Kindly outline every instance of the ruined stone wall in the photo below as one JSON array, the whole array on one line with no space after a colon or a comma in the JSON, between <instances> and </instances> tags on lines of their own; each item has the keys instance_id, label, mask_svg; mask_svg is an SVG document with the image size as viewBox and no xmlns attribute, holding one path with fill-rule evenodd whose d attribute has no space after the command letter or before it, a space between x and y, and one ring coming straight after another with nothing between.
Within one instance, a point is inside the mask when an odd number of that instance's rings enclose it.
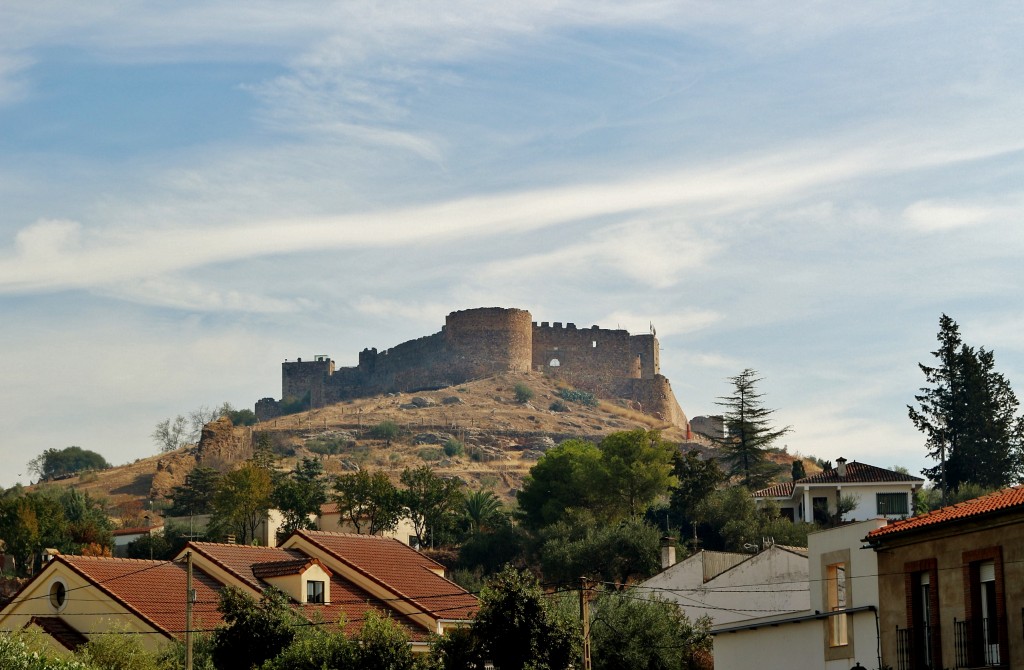
<instances>
[{"instance_id":1,"label":"ruined stone wall","mask_svg":"<svg viewBox=\"0 0 1024 670\"><path fill-rule=\"evenodd\" d=\"M308 390L313 408L357 397L396 391L412 391L449 386L500 372L541 371L562 379L572 385L607 397L614 396L632 399L650 413L663 415L667 421L686 420L665 379L659 373L659 343L653 334L631 336L625 329L578 328L572 323L536 324L527 310L494 307L450 312L441 332L397 345L383 352L367 348L360 353L358 366L338 368L323 356L314 361L284 362L282 369L282 397L303 398ZM277 409L266 399L256 405L259 420L272 417Z\"/></svg>"},{"instance_id":2,"label":"ruined stone wall","mask_svg":"<svg viewBox=\"0 0 1024 670\"><path fill-rule=\"evenodd\" d=\"M484 308L454 312L448 315L443 333L450 357L448 364L453 374L464 379L469 379L499 372L512 371L525 372L530 370L533 341L532 328L532 317L528 311L518 309Z\"/></svg>"},{"instance_id":3,"label":"ruined stone wall","mask_svg":"<svg viewBox=\"0 0 1024 670\"><path fill-rule=\"evenodd\" d=\"M564 326L559 321L552 324L533 324L533 345L532 368L563 379L578 387L604 394L615 394L623 379L654 378L658 370L657 341L652 335L632 336L627 331L602 329L596 326L580 330L571 322Z\"/></svg>"},{"instance_id":4,"label":"ruined stone wall","mask_svg":"<svg viewBox=\"0 0 1024 670\"><path fill-rule=\"evenodd\" d=\"M685 426L688 421L686 416L675 397L667 378L659 374L650 379L635 379L623 380L615 395L635 402L639 410L680 426Z\"/></svg>"},{"instance_id":5,"label":"ruined stone wall","mask_svg":"<svg viewBox=\"0 0 1024 670\"><path fill-rule=\"evenodd\" d=\"M325 399L323 395L325 382L334 372L334 362L325 357L317 357L316 360L302 362L301 358L294 362L285 361L282 365L282 399L292 398L301 399L308 390L311 395L311 401L314 406L322 405Z\"/></svg>"}]
</instances>

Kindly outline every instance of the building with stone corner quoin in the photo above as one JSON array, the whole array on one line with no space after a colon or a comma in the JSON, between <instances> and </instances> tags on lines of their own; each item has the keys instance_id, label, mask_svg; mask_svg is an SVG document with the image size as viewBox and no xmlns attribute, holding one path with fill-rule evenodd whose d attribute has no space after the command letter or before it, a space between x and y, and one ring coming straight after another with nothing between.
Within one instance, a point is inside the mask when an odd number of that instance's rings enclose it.
<instances>
[{"instance_id":1,"label":"building with stone corner quoin","mask_svg":"<svg viewBox=\"0 0 1024 670\"><path fill-rule=\"evenodd\" d=\"M299 402L312 409L355 398L391 392L413 392L438 389L505 372L543 372L601 397L627 399L644 412L684 427L688 422L674 395L667 378L660 374L660 349L652 326L650 333L634 335L623 329L579 328L573 323L534 322L529 310L494 307L456 311L448 314L440 331L384 350L368 348L359 353L356 367L337 367L329 355L317 355L311 360L285 361L282 365L282 401L267 397L256 403L256 415L261 421L281 415L283 402Z\"/></svg>"}]
</instances>

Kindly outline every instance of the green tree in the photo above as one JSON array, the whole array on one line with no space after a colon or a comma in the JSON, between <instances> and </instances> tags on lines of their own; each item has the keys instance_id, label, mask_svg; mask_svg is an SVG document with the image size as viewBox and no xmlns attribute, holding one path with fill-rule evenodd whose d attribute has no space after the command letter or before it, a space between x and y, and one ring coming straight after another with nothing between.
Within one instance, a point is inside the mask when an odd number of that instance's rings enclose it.
<instances>
[{"instance_id":1,"label":"green tree","mask_svg":"<svg viewBox=\"0 0 1024 670\"><path fill-rule=\"evenodd\" d=\"M264 592L259 602L236 587L226 586L220 592L219 608L227 625L214 631L212 659L217 670L249 670L276 656L289 645L295 636L294 625L298 620L289 607L287 596L272 587Z\"/></svg>"},{"instance_id":2,"label":"green tree","mask_svg":"<svg viewBox=\"0 0 1024 670\"><path fill-rule=\"evenodd\" d=\"M655 499L667 493L669 487L675 483L672 467L676 447L662 440L657 431L636 430L614 433L606 437L597 445L581 440L568 440L548 451L530 471L517 497L524 524L535 530L564 519L573 509L587 509L597 516L600 522L613 523L625 518L640 516Z\"/></svg>"},{"instance_id":3,"label":"green tree","mask_svg":"<svg viewBox=\"0 0 1024 670\"><path fill-rule=\"evenodd\" d=\"M697 511L700 504L718 488L725 480L725 475L715 459L703 459L695 448L684 454L676 452L673 458L673 475L678 483L670 489L669 511L671 520L675 527L687 532L692 531L698 519Z\"/></svg>"},{"instance_id":4,"label":"green tree","mask_svg":"<svg viewBox=\"0 0 1024 670\"><path fill-rule=\"evenodd\" d=\"M539 554L541 567L545 580L562 583L572 583L583 575L606 582L625 583L634 579L644 579L656 573L660 566L660 532L639 518L627 518L616 524L602 524L580 510L571 519L550 525L539 533L542 544Z\"/></svg>"},{"instance_id":5,"label":"green tree","mask_svg":"<svg viewBox=\"0 0 1024 670\"><path fill-rule=\"evenodd\" d=\"M408 633L392 619L384 616L370 609L360 630L353 640L355 652L352 667L362 670L412 670L418 666L410 646Z\"/></svg>"},{"instance_id":6,"label":"green tree","mask_svg":"<svg viewBox=\"0 0 1024 670\"><path fill-rule=\"evenodd\" d=\"M398 437L401 431L397 423L390 420L386 420L379 423L371 429L371 434L374 438L385 440L385 446L390 447L391 442Z\"/></svg>"},{"instance_id":7,"label":"green tree","mask_svg":"<svg viewBox=\"0 0 1024 670\"><path fill-rule=\"evenodd\" d=\"M151 436L154 441L163 453L174 451L191 443L188 421L184 415L178 415L173 419L169 418L157 423Z\"/></svg>"},{"instance_id":8,"label":"green tree","mask_svg":"<svg viewBox=\"0 0 1024 670\"><path fill-rule=\"evenodd\" d=\"M76 656L88 664L104 670L159 670L158 657L144 648L138 635L133 635L128 629L115 627L106 634L92 636L86 644L76 651Z\"/></svg>"},{"instance_id":9,"label":"green tree","mask_svg":"<svg viewBox=\"0 0 1024 670\"><path fill-rule=\"evenodd\" d=\"M400 476L400 481L406 488L402 492L403 503L413 524L416 537L420 546L425 546L429 537L438 540L455 527L463 498L458 480L441 478L428 466L424 465L414 469L406 468Z\"/></svg>"},{"instance_id":10,"label":"green tree","mask_svg":"<svg viewBox=\"0 0 1024 670\"><path fill-rule=\"evenodd\" d=\"M94 544L109 548L113 545L112 524L104 509L103 502L75 489L62 489L57 499L63 509L64 518L67 522L67 546L72 553L79 553L87 545Z\"/></svg>"},{"instance_id":11,"label":"green tree","mask_svg":"<svg viewBox=\"0 0 1024 670\"><path fill-rule=\"evenodd\" d=\"M607 501L606 507L613 518L630 517L635 518L642 514L654 499L666 492L676 481L672 474L673 458L677 450L675 446L662 440L658 431L640 430L614 433L602 439L599 445L604 480L601 490Z\"/></svg>"},{"instance_id":12,"label":"green tree","mask_svg":"<svg viewBox=\"0 0 1024 670\"><path fill-rule=\"evenodd\" d=\"M501 501L492 490L480 489L466 494L464 502L464 514L472 534L477 534L490 529L502 522L504 518Z\"/></svg>"},{"instance_id":13,"label":"green tree","mask_svg":"<svg viewBox=\"0 0 1024 670\"><path fill-rule=\"evenodd\" d=\"M754 370L748 368L729 380L733 387L732 395L720 397L717 404L725 408L723 415L727 436L721 443L727 459L731 466L729 475L741 477L741 483L748 488L757 489L767 485L779 469L766 459L766 452L778 438L790 432L790 427L776 429L771 424L770 419L775 410L764 407L762 394L757 391L757 384L763 381Z\"/></svg>"},{"instance_id":14,"label":"green tree","mask_svg":"<svg viewBox=\"0 0 1024 670\"><path fill-rule=\"evenodd\" d=\"M918 364L929 386L921 388L915 399L920 407L908 406L908 414L915 427L925 435L928 455L940 462L935 466L924 470L923 474L939 484L945 500L964 483L972 483L994 488L1018 481L1022 471L1022 448L1024 444L1024 418L1016 416L1019 403L1007 379L995 370L994 353L983 348L976 350L962 342L957 323L943 313L937 338L940 346L931 354L938 360L936 367Z\"/></svg>"},{"instance_id":15,"label":"green tree","mask_svg":"<svg viewBox=\"0 0 1024 670\"><path fill-rule=\"evenodd\" d=\"M71 446L62 449L51 448L46 450L39 456L28 463L29 471L35 473L43 480L49 480L63 476L87 470L100 470L110 468L109 463L99 454L93 451L83 449L78 446Z\"/></svg>"},{"instance_id":16,"label":"green tree","mask_svg":"<svg viewBox=\"0 0 1024 670\"><path fill-rule=\"evenodd\" d=\"M359 534L365 530L369 534L376 534L393 530L401 517L403 509L403 499L398 490L383 471L371 473L365 469L353 473L341 475L335 479L333 499L337 505L340 516L348 520Z\"/></svg>"},{"instance_id":17,"label":"green tree","mask_svg":"<svg viewBox=\"0 0 1024 670\"><path fill-rule=\"evenodd\" d=\"M715 491L699 505L697 514L699 519L697 530L703 549L742 552L749 551L749 545L759 546L763 538L770 537L778 544L794 546L807 546L807 534L819 528L813 524L792 521L780 515L778 506L770 503L758 508L754 502L749 490L741 486L735 486Z\"/></svg>"},{"instance_id":18,"label":"green tree","mask_svg":"<svg viewBox=\"0 0 1024 670\"><path fill-rule=\"evenodd\" d=\"M578 659L580 651L580 634L578 622L561 614L543 594L535 578L529 573L508 566L490 580L480 595L480 607L472 626L472 633L482 656L492 662L496 670L564 670L572 666Z\"/></svg>"},{"instance_id":19,"label":"green tree","mask_svg":"<svg viewBox=\"0 0 1024 670\"><path fill-rule=\"evenodd\" d=\"M319 514L321 506L327 501L326 486L323 480L323 465L319 459L304 456L292 472L286 475L276 473L271 500L274 506L281 511L284 519L279 535L284 537L299 529L312 529L316 527L309 517Z\"/></svg>"},{"instance_id":20,"label":"green tree","mask_svg":"<svg viewBox=\"0 0 1024 670\"><path fill-rule=\"evenodd\" d=\"M216 527L232 530L240 544L247 544L255 539L256 530L270 509L273 484L270 471L248 460L239 468L223 475L214 502L213 522Z\"/></svg>"},{"instance_id":21,"label":"green tree","mask_svg":"<svg viewBox=\"0 0 1024 670\"><path fill-rule=\"evenodd\" d=\"M694 670L711 666L711 652L710 619L706 618L691 622L677 605L633 591L614 591L606 590L601 592L591 606L591 643L594 670L617 670L625 668L643 668L653 670Z\"/></svg>"},{"instance_id":22,"label":"green tree","mask_svg":"<svg viewBox=\"0 0 1024 670\"><path fill-rule=\"evenodd\" d=\"M599 507L599 492L594 485L602 475L602 453L595 444L586 441L574 439L563 442L546 452L530 471L517 495L517 500L524 523L530 528L537 529L564 518L567 510L577 507L592 509Z\"/></svg>"},{"instance_id":23,"label":"green tree","mask_svg":"<svg viewBox=\"0 0 1024 670\"><path fill-rule=\"evenodd\" d=\"M792 464L791 473L792 479L795 481L806 477L806 473L803 461L802 459L795 459Z\"/></svg>"},{"instance_id":24,"label":"green tree","mask_svg":"<svg viewBox=\"0 0 1024 670\"><path fill-rule=\"evenodd\" d=\"M173 488L171 496L174 505L167 511L173 516L188 516L212 513L214 506L214 502L221 478L221 474L216 469L206 466L196 465L186 477L184 484Z\"/></svg>"}]
</instances>

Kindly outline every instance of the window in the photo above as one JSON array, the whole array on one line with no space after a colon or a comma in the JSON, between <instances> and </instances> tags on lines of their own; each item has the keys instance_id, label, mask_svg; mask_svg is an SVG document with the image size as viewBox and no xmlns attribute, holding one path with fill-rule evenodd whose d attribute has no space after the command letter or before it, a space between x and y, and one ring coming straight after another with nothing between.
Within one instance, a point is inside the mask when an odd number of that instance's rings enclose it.
<instances>
[{"instance_id":1,"label":"window","mask_svg":"<svg viewBox=\"0 0 1024 670\"><path fill-rule=\"evenodd\" d=\"M968 597L965 606L965 620L957 622L955 631L958 665L962 667L985 667L1000 666L1007 655L1007 627L1003 588L1002 552L1000 546L963 552L964 578Z\"/></svg>"},{"instance_id":2,"label":"window","mask_svg":"<svg viewBox=\"0 0 1024 670\"><path fill-rule=\"evenodd\" d=\"M312 604L324 604L324 581L315 581L311 580L307 582L307 595L306 602Z\"/></svg>"},{"instance_id":3,"label":"window","mask_svg":"<svg viewBox=\"0 0 1024 670\"><path fill-rule=\"evenodd\" d=\"M67 590L66 585L61 581L54 581L51 585L49 591L49 602L53 609L60 612L66 604L67 596L66 597Z\"/></svg>"},{"instance_id":4,"label":"window","mask_svg":"<svg viewBox=\"0 0 1024 670\"><path fill-rule=\"evenodd\" d=\"M936 558L929 558L904 563L904 583L906 603L906 627L896 629L897 639L897 670L922 670L928 668L943 668L942 657L941 627L938 607L939 575Z\"/></svg>"},{"instance_id":5,"label":"window","mask_svg":"<svg viewBox=\"0 0 1024 670\"><path fill-rule=\"evenodd\" d=\"M846 586L846 563L835 563L827 566L826 570L827 590L827 603L830 612L839 612L847 609ZM847 624L847 614L837 614L829 618L829 645L833 647L848 645Z\"/></svg>"},{"instance_id":6,"label":"window","mask_svg":"<svg viewBox=\"0 0 1024 670\"><path fill-rule=\"evenodd\" d=\"M909 514L908 497L906 493L876 493L877 514L882 515L901 515L905 516Z\"/></svg>"}]
</instances>

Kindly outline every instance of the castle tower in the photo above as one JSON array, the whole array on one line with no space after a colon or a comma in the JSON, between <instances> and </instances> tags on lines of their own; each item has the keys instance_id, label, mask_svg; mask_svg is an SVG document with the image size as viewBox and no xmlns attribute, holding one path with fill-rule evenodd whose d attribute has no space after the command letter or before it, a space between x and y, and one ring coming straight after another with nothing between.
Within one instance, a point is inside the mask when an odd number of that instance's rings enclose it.
<instances>
[{"instance_id":1,"label":"castle tower","mask_svg":"<svg viewBox=\"0 0 1024 670\"><path fill-rule=\"evenodd\" d=\"M532 357L532 316L528 311L519 309L493 308L480 308L453 312L448 315L443 333L453 366L468 379L498 372L511 371L524 372L529 371Z\"/></svg>"}]
</instances>

